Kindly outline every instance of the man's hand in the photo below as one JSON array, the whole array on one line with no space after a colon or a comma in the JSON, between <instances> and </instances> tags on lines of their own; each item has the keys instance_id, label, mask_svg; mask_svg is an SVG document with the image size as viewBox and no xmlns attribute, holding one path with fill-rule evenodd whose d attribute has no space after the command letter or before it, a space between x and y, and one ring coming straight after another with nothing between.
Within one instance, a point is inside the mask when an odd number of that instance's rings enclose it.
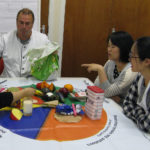
<instances>
[{"instance_id":1,"label":"man's hand","mask_svg":"<svg viewBox=\"0 0 150 150\"><path fill-rule=\"evenodd\" d=\"M56 50L56 51L51 54L58 54L58 50Z\"/></svg>"}]
</instances>

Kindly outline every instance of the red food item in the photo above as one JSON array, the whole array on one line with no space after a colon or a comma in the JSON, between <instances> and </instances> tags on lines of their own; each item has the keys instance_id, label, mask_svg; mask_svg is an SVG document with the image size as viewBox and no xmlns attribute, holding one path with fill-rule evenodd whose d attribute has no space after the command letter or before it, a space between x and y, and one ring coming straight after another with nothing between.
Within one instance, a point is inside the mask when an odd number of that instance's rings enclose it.
<instances>
[{"instance_id":1,"label":"red food item","mask_svg":"<svg viewBox=\"0 0 150 150\"><path fill-rule=\"evenodd\" d=\"M64 97L67 97L69 93L68 89L64 88L60 88L59 91L59 92L63 94Z\"/></svg>"},{"instance_id":2,"label":"red food item","mask_svg":"<svg viewBox=\"0 0 150 150\"><path fill-rule=\"evenodd\" d=\"M96 93L104 93L104 90L96 86L88 86L87 88L92 91Z\"/></svg>"},{"instance_id":3,"label":"red food item","mask_svg":"<svg viewBox=\"0 0 150 150\"><path fill-rule=\"evenodd\" d=\"M42 82L41 83L37 83L36 86L36 88L41 90L41 86Z\"/></svg>"},{"instance_id":4,"label":"red food item","mask_svg":"<svg viewBox=\"0 0 150 150\"><path fill-rule=\"evenodd\" d=\"M10 117L12 120L20 120L22 118L23 114L19 109L15 108L14 108L11 110Z\"/></svg>"}]
</instances>

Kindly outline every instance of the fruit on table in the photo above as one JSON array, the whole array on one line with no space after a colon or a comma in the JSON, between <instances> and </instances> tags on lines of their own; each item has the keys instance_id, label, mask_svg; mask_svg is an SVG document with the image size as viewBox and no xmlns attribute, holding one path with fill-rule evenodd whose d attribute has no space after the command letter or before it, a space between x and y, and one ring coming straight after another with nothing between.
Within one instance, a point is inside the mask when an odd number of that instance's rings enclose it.
<instances>
[{"instance_id":1,"label":"fruit on table","mask_svg":"<svg viewBox=\"0 0 150 150\"><path fill-rule=\"evenodd\" d=\"M71 84L67 84L63 86L65 87L64 88L68 89L69 92L72 92L74 88L73 87Z\"/></svg>"},{"instance_id":2,"label":"fruit on table","mask_svg":"<svg viewBox=\"0 0 150 150\"><path fill-rule=\"evenodd\" d=\"M48 88L49 88L49 89L52 93L55 89L55 87L53 83L51 83Z\"/></svg>"},{"instance_id":3,"label":"fruit on table","mask_svg":"<svg viewBox=\"0 0 150 150\"><path fill-rule=\"evenodd\" d=\"M41 86L42 82L41 83L37 83L36 86L36 88L41 90Z\"/></svg>"},{"instance_id":4,"label":"fruit on table","mask_svg":"<svg viewBox=\"0 0 150 150\"><path fill-rule=\"evenodd\" d=\"M64 88L60 88L59 91L59 92L63 94L64 97L67 97L69 93L68 89Z\"/></svg>"},{"instance_id":5,"label":"fruit on table","mask_svg":"<svg viewBox=\"0 0 150 150\"><path fill-rule=\"evenodd\" d=\"M54 92L55 88L54 84L53 83L49 84L45 81L41 82L36 84L36 88L42 90L40 89L47 88L52 92Z\"/></svg>"},{"instance_id":6,"label":"fruit on table","mask_svg":"<svg viewBox=\"0 0 150 150\"><path fill-rule=\"evenodd\" d=\"M22 118L23 114L19 109L15 108L14 108L11 110L10 117L12 120L20 120Z\"/></svg>"},{"instance_id":7,"label":"fruit on table","mask_svg":"<svg viewBox=\"0 0 150 150\"><path fill-rule=\"evenodd\" d=\"M36 90L35 93L35 95L42 96L43 94L44 93L38 90Z\"/></svg>"},{"instance_id":8,"label":"fruit on table","mask_svg":"<svg viewBox=\"0 0 150 150\"><path fill-rule=\"evenodd\" d=\"M46 88L50 87L49 86L49 84L45 81L44 80L41 84L41 89Z\"/></svg>"}]
</instances>

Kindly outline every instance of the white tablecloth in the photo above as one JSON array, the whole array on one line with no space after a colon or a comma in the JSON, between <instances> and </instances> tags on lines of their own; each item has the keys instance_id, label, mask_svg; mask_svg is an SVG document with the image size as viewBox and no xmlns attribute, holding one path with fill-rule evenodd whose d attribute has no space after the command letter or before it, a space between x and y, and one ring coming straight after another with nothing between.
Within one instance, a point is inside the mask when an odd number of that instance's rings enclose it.
<instances>
[{"instance_id":1,"label":"white tablecloth","mask_svg":"<svg viewBox=\"0 0 150 150\"><path fill-rule=\"evenodd\" d=\"M96 150L100 149L107 150L148 150L150 146L150 135L143 132L139 130L135 124L122 113L122 108L110 99L106 99L103 105L108 117L107 122L107 123L104 129L95 135L85 139L70 141L59 142L54 140L44 141L40 141L27 138L18 135L1 126L0 127L0 150L28 150L26 149L33 150L42 150L40 149L48 150L52 149L53 150L74 150L72 149L79 150ZM75 87L73 88L80 90L80 89L85 90L88 84L89 85L94 85L91 81L86 78L58 78L57 81L51 81L57 86L62 86L65 84L71 84ZM32 78L27 79L23 78L18 78L14 79L7 79L8 80L0 85L6 87L18 86L22 86L27 85L34 84L41 81L36 80ZM1 79L0 78L0 82L4 80L6 79Z\"/></svg>"}]
</instances>

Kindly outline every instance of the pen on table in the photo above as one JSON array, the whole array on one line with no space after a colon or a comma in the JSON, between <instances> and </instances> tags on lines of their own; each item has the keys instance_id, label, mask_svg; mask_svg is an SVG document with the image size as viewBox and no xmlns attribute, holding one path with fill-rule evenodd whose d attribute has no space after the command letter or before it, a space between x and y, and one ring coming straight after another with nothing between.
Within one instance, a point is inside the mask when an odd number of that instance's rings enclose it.
<instances>
[{"instance_id":1,"label":"pen on table","mask_svg":"<svg viewBox=\"0 0 150 150\"><path fill-rule=\"evenodd\" d=\"M77 115L75 107L75 106L72 102L72 106L74 115L75 117Z\"/></svg>"},{"instance_id":2,"label":"pen on table","mask_svg":"<svg viewBox=\"0 0 150 150\"><path fill-rule=\"evenodd\" d=\"M0 82L0 84L1 84L7 81L8 80L4 80Z\"/></svg>"},{"instance_id":3,"label":"pen on table","mask_svg":"<svg viewBox=\"0 0 150 150\"><path fill-rule=\"evenodd\" d=\"M45 81L52 82L57 81L57 79L49 79Z\"/></svg>"},{"instance_id":4,"label":"pen on table","mask_svg":"<svg viewBox=\"0 0 150 150\"><path fill-rule=\"evenodd\" d=\"M90 84L85 80L83 80L83 81L86 86L90 86Z\"/></svg>"}]
</instances>

